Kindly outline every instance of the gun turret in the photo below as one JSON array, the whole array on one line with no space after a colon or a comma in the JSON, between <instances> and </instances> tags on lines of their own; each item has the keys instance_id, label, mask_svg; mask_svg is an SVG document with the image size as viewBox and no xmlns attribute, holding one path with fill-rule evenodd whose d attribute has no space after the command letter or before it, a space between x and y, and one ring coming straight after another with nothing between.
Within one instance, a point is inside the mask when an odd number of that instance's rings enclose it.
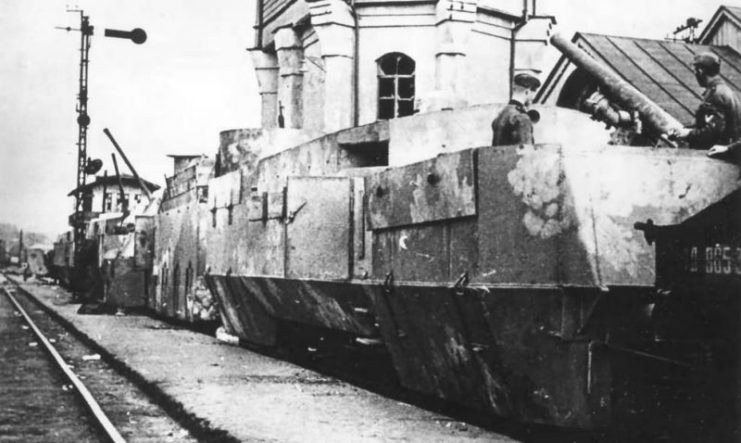
<instances>
[{"instance_id":1,"label":"gun turret","mask_svg":"<svg viewBox=\"0 0 741 443\"><path fill-rule=\"evenodd\" d=\"M673 130L683 128L682 124L658 105L638 90L590 56L576 45L559 34L555 34L550 39L551 43L579 68L591 75L599 84L602 90L607 92L614 101L629 112L638 112L644 123L644 128L659 137L666 140L665 135Z\"/></svg>"}]
</instances>

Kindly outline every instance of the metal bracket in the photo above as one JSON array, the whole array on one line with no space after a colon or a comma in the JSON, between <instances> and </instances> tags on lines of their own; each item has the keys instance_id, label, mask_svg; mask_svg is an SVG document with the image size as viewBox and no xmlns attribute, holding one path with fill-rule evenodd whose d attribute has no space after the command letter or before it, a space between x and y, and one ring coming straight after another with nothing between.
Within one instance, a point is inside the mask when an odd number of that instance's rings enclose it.
<instances>
[{"instance_id":1,"label":"metal bracket","mask_svg":"<svg viewBox=\"0 0 741 443\"><path fill-rule=\"evenodd\" d=\"M306 207L307 202L303 201L295 210L289 211L286 217L286 224L291 223L300 210L304 208L305 205Z\"/></svg>"},{"instance_id":2,"label":"metal bracket","mask_svg":"<svg viewBox=\"0 0 741 443\"><path fill-rule=\"evenodd\" d=\"M646 240L649 245L652 245L656 238L656 227L654 224L653 220L649 218L646 222L638 222L634 223L634 229L638 230L643 231Z\"/></svg>"},{"instance_id":3,"label":"metal bracket","mask_svg":"<svg viewBox=\"0 0 741 443\"><path fill-rule=\"evenodd\" d=\"M388 298L393 292L394 276L393 271L389 271L386 275L382 287L383 299L389 311L389 315L392 322L398 338L403 338L407 337L407 333L400 328L397 321L394 317L392 310L391 305Z\"/></svg>"},{"instance_id":4,"label":"metal bracket","mask_svg":"<svg viewBox=\"0 0 741 443\"><path fill-rule=\"evenodd\" d=\"M386 274L383 285L383 290L384 290L386 294L390 294L392 292L393 288L394 278L393 271L390 271Z\"/></svg>"},{"instance_id":5,"label":"metal bracket","mask_svg":"<svg viewBox=\"0 0 741 443\"><path fill-rule=\"evenodd\" d=\"M454 284L453 288L457 296L458 295L464 295L464 288L468 285L469 281L469 275L467 271L464 271L459 277Z\"/></svg>"},{"instance_id":6,"label":"metal bracket","mask_svg":"<svg viewBox=\"0 0 741 443\"><path fill-rule=\"evenodd\" d=\"M597 307L603 299L603 295L610 291L609 290L600 290L594 301L591 305L582 325L576 330L576 335L582 335L587 329L590 325L591 321L594 316Z\"/></svg>"}]
</instances>

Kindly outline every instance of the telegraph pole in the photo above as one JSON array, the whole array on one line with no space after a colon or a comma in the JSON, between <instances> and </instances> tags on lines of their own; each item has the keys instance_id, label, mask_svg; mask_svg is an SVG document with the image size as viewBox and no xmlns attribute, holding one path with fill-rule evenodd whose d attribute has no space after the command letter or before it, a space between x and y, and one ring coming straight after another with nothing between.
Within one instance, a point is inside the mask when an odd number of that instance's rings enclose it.
<instances>
[{"instance_id":1,"label":"telegraph pole","mask_svg":"<svg viewBox=\"0 0 741 443\"><path fill-rule=\"evenodd\" d=\"M88 97L88 75L89 53L94 28L90 23L89 16L85 15L83 10L73 9L66 12L80 13L80 28L62 27L57 28L68 31L79 31L81 35L78 92L76 109L78 129L76 186L75 191L75 211L69 223L74 228L74 248L75 266L79 265L79 258L85 236L84 195L82 188L86 183L86 174L96 174L102 164L98 161L89 161L87 154L87 130L91 120L87 111ZM131 31L125 31L110 29L105 29L104 35L109 37L130 39L137 44L145 43L147 37L145 32L140 28L136 28Z\"/></svg>"}]
</instances>

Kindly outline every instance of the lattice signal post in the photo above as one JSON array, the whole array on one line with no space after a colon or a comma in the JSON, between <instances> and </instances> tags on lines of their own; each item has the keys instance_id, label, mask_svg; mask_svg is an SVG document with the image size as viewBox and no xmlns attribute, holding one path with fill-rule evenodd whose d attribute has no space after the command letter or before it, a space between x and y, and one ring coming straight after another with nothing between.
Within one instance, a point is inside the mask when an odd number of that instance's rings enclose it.
<instances>
[{"instance_id":1,"label":"lattice signal post","mask_svg":"<svg viewBox=\"0 0 741 443\"><path fill-rule=\"evenodd\" d=\"M89 162L87 155L87 130L91 120L87 112L88 94L88 76L89 52L94 28L90 23L89 16L85 15L83 10L73 9L67 12L80 13L80 28L62 27L57 28L69 31L79 31L81 35L80 48L79 79L79 90L76 110L77 114L78 132L77 149L78 147L75 198L75 209L70 224L74 230L75 267L77 264L85 234L84 199L82 188L86 183L86 175L96 173L100 163ZM131 31L125 31L110 29L105 29L104 35L108 37L129 39L136 44L144 43L147 37L144 30L136 28Z\"/></svg>"}]
</instances>

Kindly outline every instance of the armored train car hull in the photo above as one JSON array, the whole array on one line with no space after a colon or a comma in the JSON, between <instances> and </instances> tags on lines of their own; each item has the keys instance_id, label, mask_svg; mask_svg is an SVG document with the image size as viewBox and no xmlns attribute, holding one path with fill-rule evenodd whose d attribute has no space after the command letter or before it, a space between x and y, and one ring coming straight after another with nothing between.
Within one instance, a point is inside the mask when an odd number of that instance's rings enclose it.
<instances>
[{"instance_id":1,"label":"armored train car hull","mask_svg":"<svg viewBox=\"0 0 741 443\"><path fill-rule=\"evenodd\" d=\"M585 115L570 113L573 133L565 132L556 117L565 110L541 112L554 126L539 129L558 135L564 144L454 149L439 140L422 150L408 134L428 131L475 146L489 135L466 122L481 121L496 110L481 108L463 112L413 117L341 131L268 155L253 152L255 133L220 149L220 171L209 183L206 221L200 224L206 250L204 280L218 304L225 328L247 342L272 346L282 320L381 341L387 347L401 383L410 389L515 420L581 428L597 428L611 424L617 416L638 410L632 397L617 395L625 386L625 367L661 372L682 357L690 358L695 350L653 341L654 253L632 223L649 218L661 224L674 224L735 190L738 168L691 151L590 145L578 130L588 126Z\"/></svg>"}]
</instances>

